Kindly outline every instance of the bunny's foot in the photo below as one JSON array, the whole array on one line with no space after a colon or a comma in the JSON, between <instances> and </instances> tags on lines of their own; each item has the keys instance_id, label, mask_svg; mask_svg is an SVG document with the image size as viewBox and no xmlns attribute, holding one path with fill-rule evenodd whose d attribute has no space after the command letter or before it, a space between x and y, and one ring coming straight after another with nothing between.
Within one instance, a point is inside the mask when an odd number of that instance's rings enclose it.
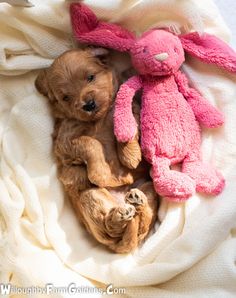
<instances>
[{"instance_id":1,"label":"bunny's foot","mask_svg":"<svg viewBox=\"0 0 236 298\"><path fill-rule=\"evenodd\" d=\"M196 185L195 181L188 175L174 170L170 170L170 161L165 158L158 158L153 166L151 175L153 179L154 187L157 193L164 197L168 200L171 201L179 202L187 200L191 196L195 193Z\"/></svg>"},{"instance_id":2,"label":"bunny's foot","mask_svg":"<svg viewBox=\"0 0 236 298\"><path fill-rule=\"evenodd\" d=\"M208 164L205 164L198 160L196 161L190 161L186 160L183 164L183 169L182 167L183 172L189 175L196 183L196 191L204 193L214 195L221 193L224 187L225 183L225 181L221 173Z\"/></svg>"}]
</instances>

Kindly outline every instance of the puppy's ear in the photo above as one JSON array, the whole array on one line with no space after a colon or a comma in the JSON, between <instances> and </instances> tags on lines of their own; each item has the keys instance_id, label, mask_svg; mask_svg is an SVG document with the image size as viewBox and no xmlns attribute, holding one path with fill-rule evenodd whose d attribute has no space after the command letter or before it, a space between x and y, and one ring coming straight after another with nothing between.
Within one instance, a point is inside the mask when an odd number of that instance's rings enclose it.
<instances>
[{"instance_id":1,"label":"puppy's ear","mask_svg":"<svg viewBox=\"0 0 236 298\"><path fill-rule=\"evenodd\" d=\"M39 93L43 94L44 96L48 96L49 90L49 88L47 78L47 74L48 70L43 69L43 71L42 69L36 79L35 84L35 86Z\"/></svg>"},{"instance_id":2,"label":"puppy's ear","mask_svg":"<svg viewBox=\"0 0 236 298\"><path fill-rule=\"evenodd\" d=\"M99 48L93 47L89 48L86 50L94 57L98 58L101 62L102 64L107 65L109 61L109 57L108 57L110 53L109 50L108 50L104 48L98 47Z\"/></svg>"},{"instance_id":3,"label":"puppy's ear","mask_svg":"<svg viewBox=\"0 0 236 298\"><path fill-rule=\"evenodd\" d=\"M109 50L108 50L104 48L98 47L100 48L89 48L89 52L94 56L96 57L100 57L107 56L109 54Z\"/></svg>"},{"instance_id":4,"label":"puppy's ear","mask_svg":"<svg viewBox=\"0 0 236 298\"><path fill-rule=\"evenodd\" d=\"M44 69L42 70L41 70L38 76L35 81L35 86L39 93L40 93L48 98L51 103L53 103L55 102L55 98L53 93L50 87L48 75L49 73L49 69Z\"/></svg>"}]
</instances>

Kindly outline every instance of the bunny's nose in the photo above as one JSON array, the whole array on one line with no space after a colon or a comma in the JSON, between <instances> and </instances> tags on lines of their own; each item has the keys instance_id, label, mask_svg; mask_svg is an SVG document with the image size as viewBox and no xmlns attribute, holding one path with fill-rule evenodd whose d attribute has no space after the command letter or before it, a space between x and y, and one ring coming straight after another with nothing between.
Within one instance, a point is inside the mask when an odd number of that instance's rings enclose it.
<instances>
[{"instance_id":1,"label":"bunny's nose","mask_svg":"<svg viewBox=\"0 0 236 298\"><path fill-rule=\"evenodd\" d=\"M164 52L165 53L162 53L155 55L155 59L159 61L163 61L167 59L168 58L168 54Z\"/></svg>"}]
</instances>

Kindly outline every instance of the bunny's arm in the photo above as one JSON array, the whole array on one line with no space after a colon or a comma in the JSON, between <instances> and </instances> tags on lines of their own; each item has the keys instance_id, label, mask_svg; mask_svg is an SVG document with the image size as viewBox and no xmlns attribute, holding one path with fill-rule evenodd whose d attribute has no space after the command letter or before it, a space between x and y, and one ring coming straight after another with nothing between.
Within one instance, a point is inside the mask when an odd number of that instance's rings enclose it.
<instances>
[{"instance_id":1,"label":"bunny's arm","mask_svg":"<svg viewBox=\"0 0 236 298\"><path fill-rule=\"evenodd\" d=\"M138 91L142 86L141 80L139 76L132 76L128 81L121 85L117 95L115 103L114 122L114 130L116 138L120 142L126 142L130 141L134 139L137 132L137 124L132 112L132 101L136 91Z\"/></svg>"},{"instance_id":2,"label":"bunny's arm","mask_svg":"<svg viewBox=\"0 0 236 298\"><path fill-rule=\"evenodd\" d=\"M184 74L180 71L178 71L175 75L175 80L178 86L179 91L181 92L191 107L193 111L198 122L205 126L210 128L214 128L220 126L224 123L224 117L223 113L218 110L213 106L204 98L202 97L198 91L193 88L189 87L188 80L185 74Z\"/></svg>"}]
</instances>

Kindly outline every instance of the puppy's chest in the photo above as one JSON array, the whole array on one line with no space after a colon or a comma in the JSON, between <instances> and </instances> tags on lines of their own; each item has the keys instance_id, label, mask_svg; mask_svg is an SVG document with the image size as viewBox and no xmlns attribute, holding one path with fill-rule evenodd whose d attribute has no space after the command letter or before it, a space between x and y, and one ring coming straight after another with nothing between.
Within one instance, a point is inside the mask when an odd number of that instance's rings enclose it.
<instances>
[{"instance_id":1,"label":"puppy's chest","mask_svg":"<svg viewBox=\"0 0 236 298\"><path fill-rule=\"evenodd\" d=\"M84 135L89 135L87 133L90 129L89 125L85 123L85 124L75 120L64 120L61 124L59 128L58 135L59 140L61 138L66 139L69 141Z\"/></svg>"},{"instance_id":2,"label":"puppy's chest","mask_svg":"<svg viewBox=\"0 0 236 298\"><path fill-rule=\"evenodd\" d=\"M112 117L108 117L104 119L98 123L92 128L88 132L88 136L90 136L97 139L103 146L105 155L108 160L116 158L117 154L116 142L115 137L113 131L113 121Z\"/></svg>"},{"instance_id":3,"label":"puppy's chest","mask_svg":"<svg viewBox=\"0 0 236 298\"><path fill-rule=\"evenodd\" d=\"M97 140L102 144L104 149L104 153L108 160L114 160L117 156L117 152L116 143L113 131L113 119L111 115L107 115L107 117L95 123L91 122L92 123L86 122L82 122L74 120L66 120L61 124L58 135L60 140L60 136L69 141L82 136L88 136Z\"/></svg>"}]
</instances>

